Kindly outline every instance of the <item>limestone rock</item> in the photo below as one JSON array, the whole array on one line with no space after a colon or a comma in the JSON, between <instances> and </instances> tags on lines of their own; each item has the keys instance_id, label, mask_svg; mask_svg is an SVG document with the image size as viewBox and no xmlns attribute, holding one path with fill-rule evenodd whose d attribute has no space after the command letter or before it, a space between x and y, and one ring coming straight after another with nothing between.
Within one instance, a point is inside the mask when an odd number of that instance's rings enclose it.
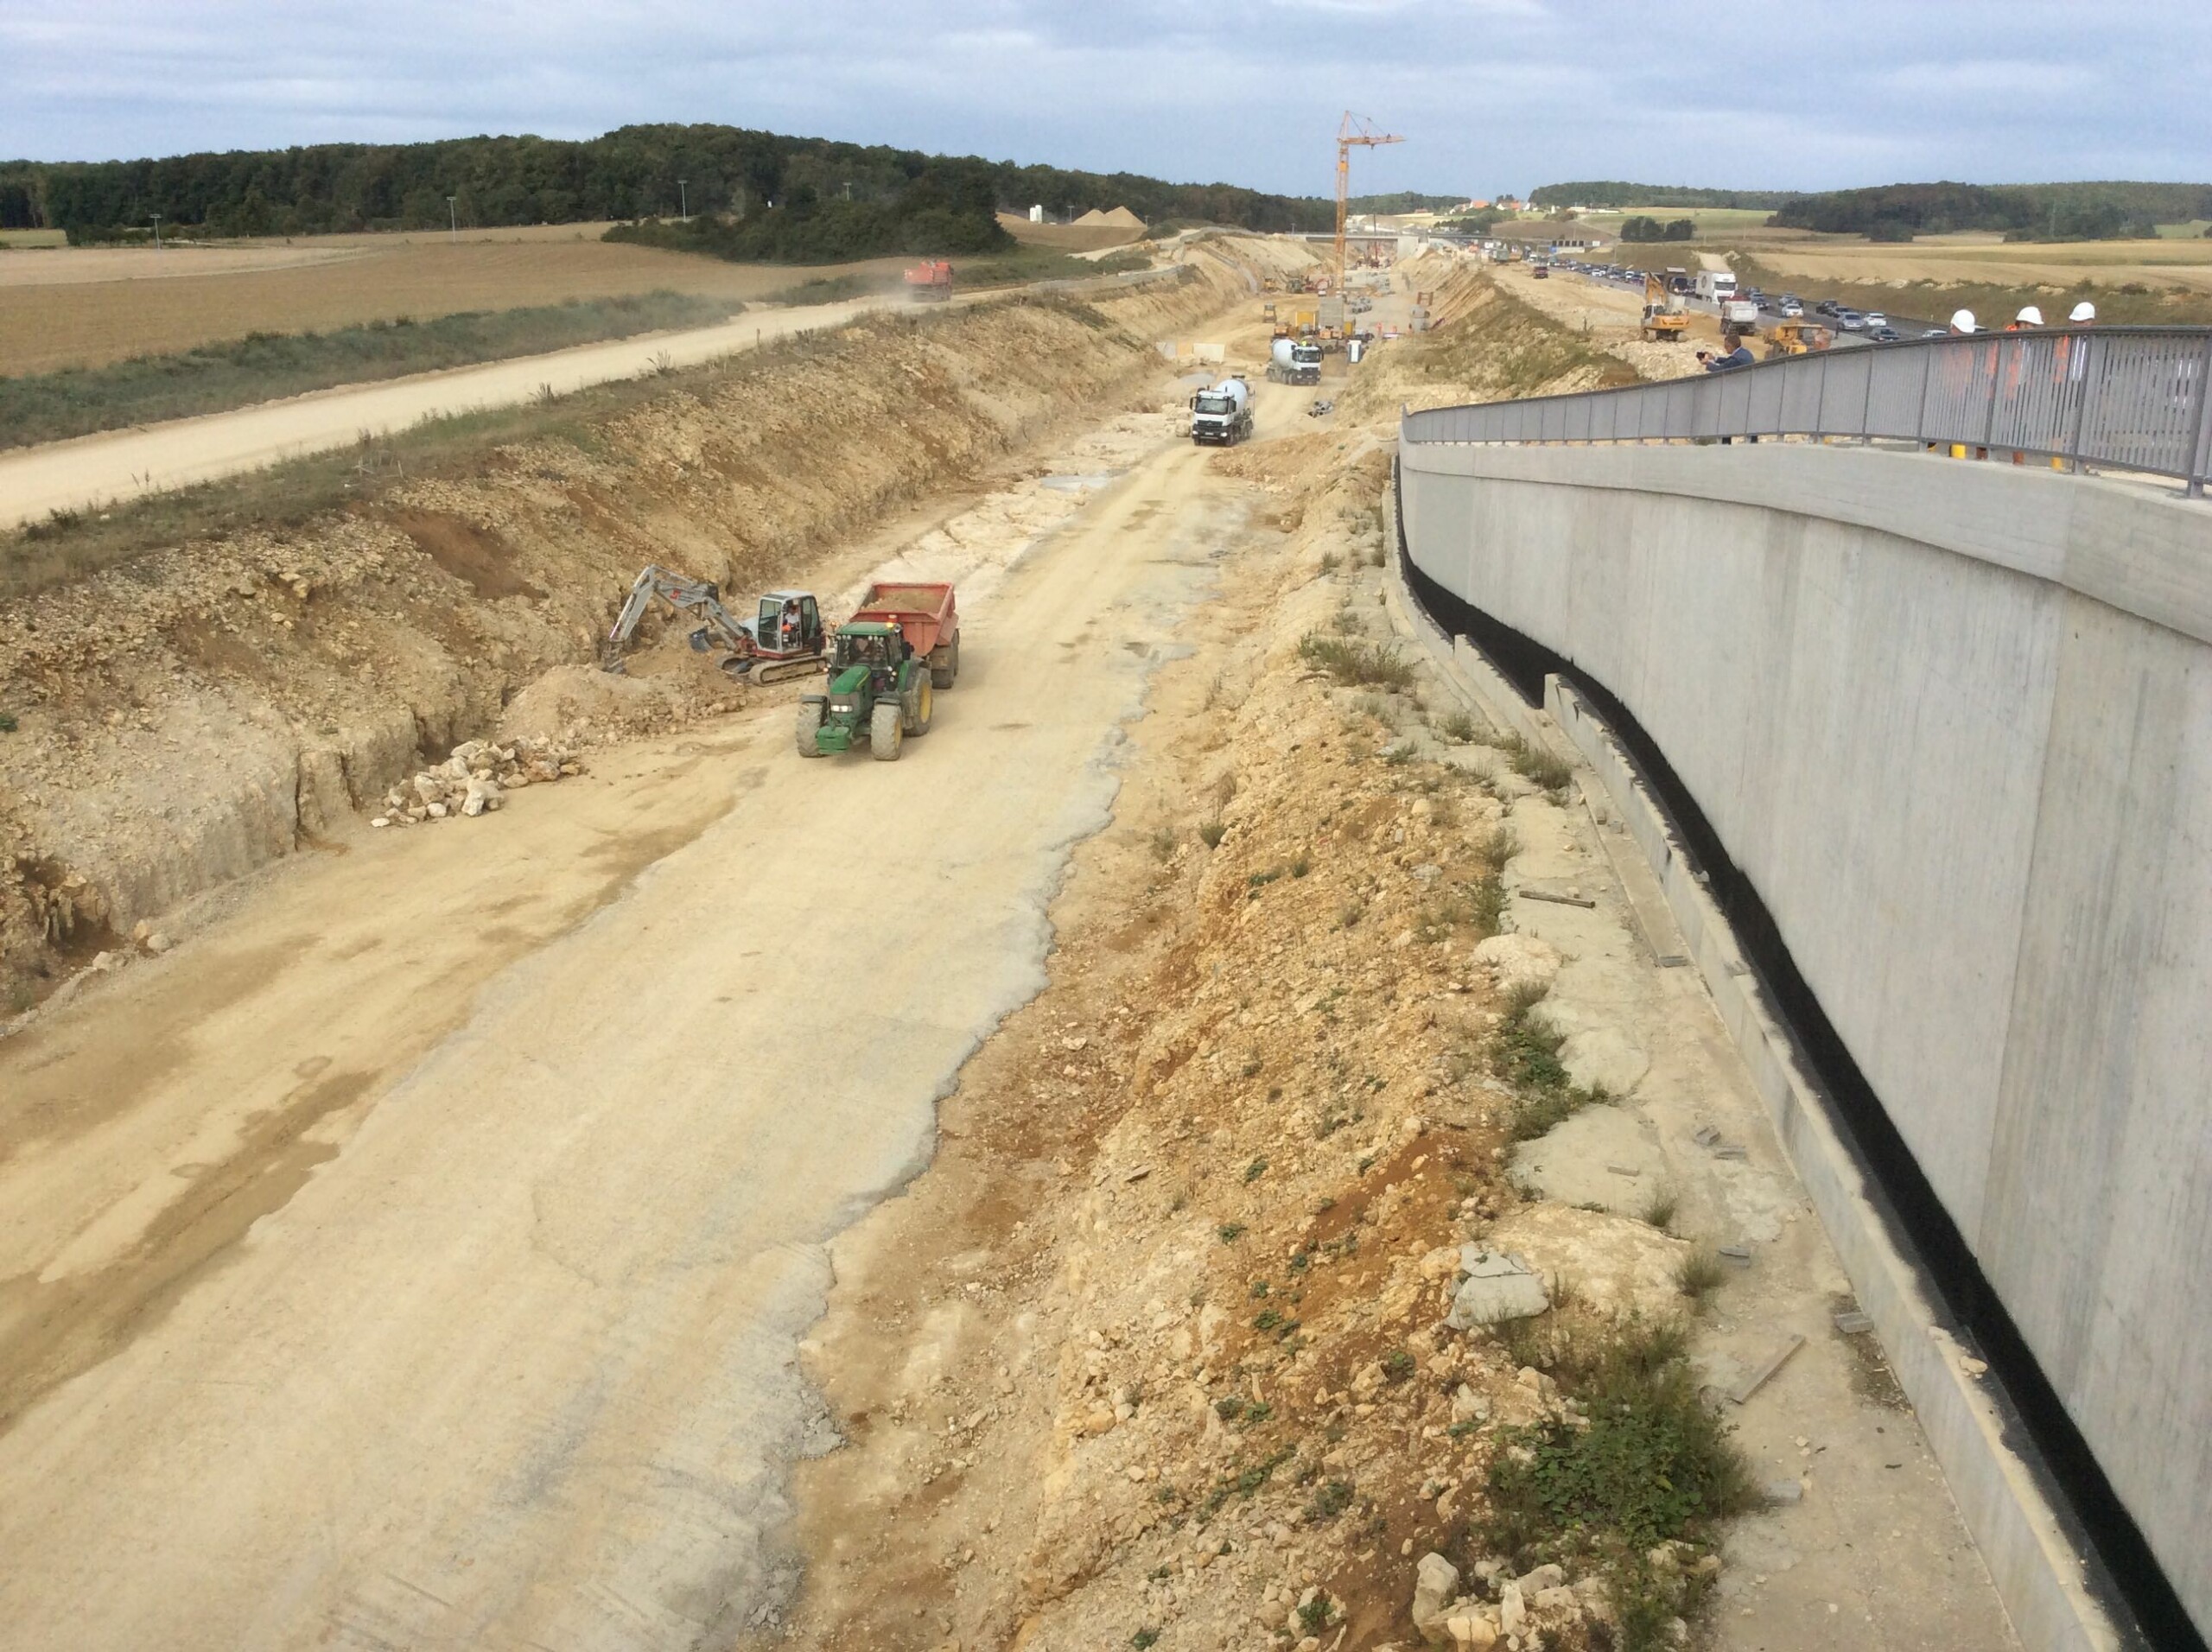
<instances>
[{"instance_id":1,"label":"limestone rock","mask_svg":"<svg viewBox=\"0 0 2212 1652\"><path fill-rule=\"evenodd\" d=\"M1461 1266L1468 1275L1457 1290L1446 1323L1461 1331L1542 1313L1551 1306L1542 1279L1517 1255L1491 1251L1471 1243L1462 1248Z\"/></svg>"},{"instance_id":2,"label":"limestone rock","mask_svg":"<svg viewBox=\"0 0 2212 1652\"><path fill-rule=\"evenodd\" d=\"M1432 1552L1422 1556L1416 1568L1416 1580L1410 1611L1415 1629L1429 1645L1445 1645L1448 1636L1445 1625L1446 1609L1458 1594L1459 1571L1440 1554Z\"/></svg>"},{"instance_id":3,"label":"limestone rock","mask_svg":"<svg viewBox=\"0 0 2212 1652\"><path fill-rule=\"evenodd\" d=\"M1476 945L1472 955L1476 963L1491 969L1502 993L1519 990L1548 991L1562 963L1557 950L1541 940L1514 932L1488 937Z\"/></svg>"}]
</instances>

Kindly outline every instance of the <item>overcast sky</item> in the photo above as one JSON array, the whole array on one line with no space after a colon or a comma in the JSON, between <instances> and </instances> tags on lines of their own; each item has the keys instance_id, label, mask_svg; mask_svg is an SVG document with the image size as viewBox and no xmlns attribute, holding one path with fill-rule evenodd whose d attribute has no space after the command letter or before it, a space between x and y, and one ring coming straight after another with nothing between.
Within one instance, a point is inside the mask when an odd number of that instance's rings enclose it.
<instances>
[{"instance_id":1,"label":"overcast sky","mask_svg":"<svg viewBox=\"0 0 2212 1652\"><path fill-rule=\"evenodd\" d=\"M0 0L0 158L106 158L344 140L400 141L490 132L582 137L634 121L710 121L807 135L1314 194L1330 191L1334 126L1348 106L1409 140L1354 159L1354 189L1490 193L1580 177L1753 187L1825 187L1909 180L2212 179L2212 3L2200 0L1879 0L1834 5L1656 4L1649 0Z\"/></svg>"}]
</instances>

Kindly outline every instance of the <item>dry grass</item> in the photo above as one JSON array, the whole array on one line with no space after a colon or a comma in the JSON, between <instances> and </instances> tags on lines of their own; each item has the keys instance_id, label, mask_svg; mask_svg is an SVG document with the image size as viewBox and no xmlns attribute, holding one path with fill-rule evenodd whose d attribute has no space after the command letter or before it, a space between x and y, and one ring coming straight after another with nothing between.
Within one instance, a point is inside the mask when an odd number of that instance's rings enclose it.
<instances>
[{"instance_id":1,"label":"dry grass","mask_svg":"<svg viewBox=\"0 0 2212 1652\"><path fill-rule=\"evenodd\" d=\"M13 376L111 363L137 356L172 353L252 334L327 331L405 316L419 321L466 311L503 310L664 290L683 295L758 302L791 287L798 274L790 266L746 265L589 238L446 242L441 238L334 237L285 248L255 243L245 248L75 249L0 257L0 359ZM808 278L893 275L903 261L893 258L806 270ZM58 260L82 260L80 280L10 278L10 269L67 270ZM271 264L273 255L313 260ZM569 226L579 237L596 233L588 226Z\"/></svg>"}]
</instances>

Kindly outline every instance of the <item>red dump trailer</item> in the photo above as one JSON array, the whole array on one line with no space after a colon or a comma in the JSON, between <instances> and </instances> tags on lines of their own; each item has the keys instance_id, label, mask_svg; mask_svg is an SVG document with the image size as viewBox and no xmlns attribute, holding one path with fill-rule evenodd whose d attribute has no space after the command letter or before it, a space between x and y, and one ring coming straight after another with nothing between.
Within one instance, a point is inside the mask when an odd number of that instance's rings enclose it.
<instances>
[{"instance_id":1,"label":"red dump trailer","mask_svg":"<svg viewBox=\"0 0 2212 1652\"><path fill-rule=\"evenodd\" d=\"M951 295L953 283L952 264L945 260L925 260L905 270L904 276L910 299L925 302L948 300Z\"/></svg>"},{"instance_id":2,"label":"red dump trailer","mask_svg":"<svg viewBox=\"0 0 2212 1652\"><path fill-rule=\"evenodd\" d=\"M918 582L886 582L871 584L850 621L880 622L896 626L913 653L927 658L934 688L944 690L953 686L959 669L959 624L954 587L950 583Z\"/></svg>"}]
</instances>

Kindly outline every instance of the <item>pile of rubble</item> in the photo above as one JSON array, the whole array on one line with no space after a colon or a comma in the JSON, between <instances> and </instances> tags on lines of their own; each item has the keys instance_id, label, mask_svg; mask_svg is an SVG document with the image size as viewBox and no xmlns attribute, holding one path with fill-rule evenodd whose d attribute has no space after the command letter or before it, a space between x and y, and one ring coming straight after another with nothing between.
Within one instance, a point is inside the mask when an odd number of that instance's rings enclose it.
<instances>
[{"instance_id":1,"label":"pile of rubble","mask_svg":"<svg viewBox=\"0 0 2212 1652\"><path fill-rule=\"evenodd\" d=\"M546 742L520 738L505 745L474 740L456 747L444 764L420 772L386 794L384 811L371 819L372 827L382 828L457 816L472 817L501 807L504 793L535 784L550 783L582 773L582 765L566 749Z\"/></svg>"}]
</instances>

